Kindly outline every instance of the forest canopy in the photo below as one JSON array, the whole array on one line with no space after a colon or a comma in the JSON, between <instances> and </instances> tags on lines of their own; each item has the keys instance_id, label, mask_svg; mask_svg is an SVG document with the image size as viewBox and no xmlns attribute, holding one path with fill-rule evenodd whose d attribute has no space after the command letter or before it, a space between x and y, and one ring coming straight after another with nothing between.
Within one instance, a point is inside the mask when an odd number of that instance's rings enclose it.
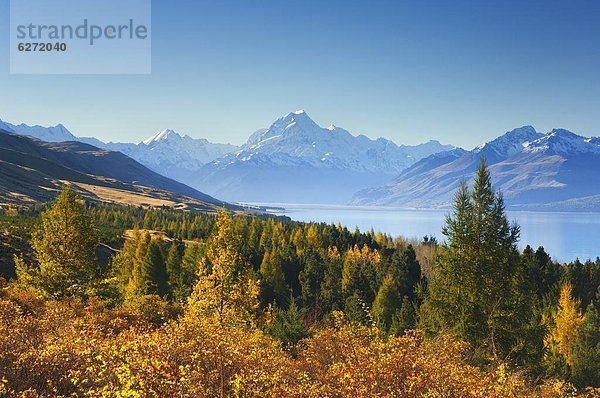
<instances>
[{"instance_id":1,"label":"forest canopy","mask_svg":"<svg viewBox=\"0 0 600 398\"><path fill-rule=\"evenodd\" d=\"M8 211L2 216L0 310L0 395L13 396L449 396L487 397L597 395L600 384L600 260L559 264L542 248L518 250L519 227L506 218L502 194L493 190L488 169L481 162L472 189L465 184L458 191L440 242L434 237L412 240L320 223L301 223L274 217L252 217L222 212L212 214L85 203L67 186L52 204L27 211Z\"/></svg>"}]
</instances>

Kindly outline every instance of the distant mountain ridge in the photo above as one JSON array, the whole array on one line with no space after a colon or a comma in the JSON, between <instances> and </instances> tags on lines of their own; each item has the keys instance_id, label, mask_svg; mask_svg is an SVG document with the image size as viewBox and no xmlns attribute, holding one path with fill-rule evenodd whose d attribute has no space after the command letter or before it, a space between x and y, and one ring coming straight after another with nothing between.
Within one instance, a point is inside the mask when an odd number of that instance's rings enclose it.
<instances>
[{"instance_id":1,"label":"distant mountain ridge","mask_svg":"<svg viewBox=\"0 0 600 398\"><path fill-rule=\"evenodd\" d=\"M495 139L470 151L456 150L442 153L425 158L403 171L391 182L376 188L365 189L356 193L351 203L358 205L370 205L416 207L446 207L451 204L454 194L461 182L471 180L480 157L484 157L489 165L495 188L503 192L507 203L511 208L533 210L538 209L600 211L600 139L584 137L564 129L555 129L545 134L538 132L530 125L510 131Z\"/></svg>"},{"instance_id":2,"label":"distant mountain ridge","mask_svg":"<svg viewBox=\"0 0 600 398\"><path fill-rule=\"evenodd\" d=\"M205 139L196 139L186 135L182 135L170 129L165 129L137 144L129 143L98 142L94 144L103 148L122 152L154 170L169 177L185 182L189 179L189 175L198 171L203 165L239 149L236 145L212 143ZM93 143L94 138L84 138L80 140Z\"/></svg>"},{"instance_id":3,"label":"distant mountain ridge","mask_svg":"<svg viewBox=\"0 0 600 398\"><path fill-rule=\"evenodd\" d=\"M134 160L119 152L100 149L91 145L74 141L60 142L46 142L0 129L0 203L9 203L22 204L46 201L55 196L62 185L66 183L74 184L83 195L90 200L107 201L138 205L158 206L165 205L181 208L210 209L229 205L208 195L152 171Z\"/></svg>"},{"instance_id":4,"label":"distant mountain ridge","mask_svg":"<svg viewBox=\"0 0 600 398\"><path fill-rule=\"evenodd\" d=\"M382 184L390 180L404 169L424 157L455 148L435 141L415 146L398 145L384 138L373 140L363 135L355 136L343 129L332 125L327 128L320 127L303 111L296 111L279 118L268 129L261 129L252 134L244 145L216 144L203 139L195 139L168 129L160 132L139 143L105 143L93 137L78 138L60 125L48 129L58 129L62 133L46 132L26 125L12 126L14 132L52 141L78 140L104 149L122 152L157 172L215 196L231 201L274 202L346 203L355 191L364 187Z\"/></svg>"},{"instance_id":5,"label":"distant mountain ridge","mask_svg":"<svg viewBox=\"0 0 600 398\"><path fill-rule=\"evenodd\" d=\"M19 134L31 136L47 142L55 142L76 141L77 139L66 127L60 124L54 126L46 127L38 125L30 126L23 123L18 125L16 125L6 122L0 121L0 129L10 132L14 132Z\"/></svg>"},{"instance_id":6,"label":"distant mountain ridge","mask_svg":"<svg viewBox=\"0 0 600 398\"><path fill-rule=\"evenodd\" d=\"M203 165L228 153L236 151L239 147L228 144L218 144L212 143L205 139L195 139L187 135L181 135L174 131L169 129L161 131L139 143L125 143L105 142L93 137L77 137L61 124L49 127L37 126L31 126L24 124L16 125L0 120L0 129L10 132L33 137L48 142L58 142L77 141L89 144L104 149L121 152L163 175L180 180L186 180L181 175L199 170Z\"/></svg>"},{"instance_id":7,"label":"distant mountain ridge","mask_svg":"<svg viewBox=\"0 0 600 398\"><path fill-rule=\"evenodd\" d=\"M425 156L454 148L435 141L416 146L400 146L384 138L373 140L363 135L355 136L343 129L332 125L327 128L320 127L303 110L288 113L277 120L268 128L255 132L238 152L227 155L204 166L194 179L189 181L191 185L228 200L260 202L317 203L343 203L349 200L353 192L362 187L383 183L390 180L402 170Z\"/></svg>"},{"instance_id":8,"label":"distant mountain ridge","mask_svg":"<svg viewBox=\"0 0 600 398\"><path fill-rule=\"evenodd\" d=\"M161 131L139 143L104 143L94 138L78 138L60 124L50 127L18 125L0 121L0 127L9 133L30 135L50 142L77 141L125 154L153 170L214 196L230 201L258 202L333 203L413 207L448 207L461 181L470 181L480 157L485 157L490 167L495 187L503 191L508 205L515 209L600 210L600 138L581 136L564 129L555 129L547 133L540 133L531 126L524 126L510 131L469 151L434 141L415 146L398 145L383 138L373 140L362 135L356 136L334 125L322 129L303 111L295 111L277 119L269 128L261 129L252 134L244 145L215 144L203 139L195 139L168 129Z\"/></svg>"},{"instance_id":9,"label":"distant mountain ridge","mask_svg":"<svg viewBox=\"0 0 600 398\"><path fill-rule=\"evenodd\" d=\"M323 128L316 124L302 109L288 114L277 120L267 129L250 137L249 141L242 148L241 154L261 153L268 155L279 153L302 159L317 168L330 167L341 169L349 169L361 172L383 172L390 174L399 172L421 158L436 152L452 149L452 145L444 145L432 140L427 143L415 146L397 145L393 142L384 138L373 140L363 135L355 136L345 129L331 125L327 128Z\"/></svg>"}]
</instances>

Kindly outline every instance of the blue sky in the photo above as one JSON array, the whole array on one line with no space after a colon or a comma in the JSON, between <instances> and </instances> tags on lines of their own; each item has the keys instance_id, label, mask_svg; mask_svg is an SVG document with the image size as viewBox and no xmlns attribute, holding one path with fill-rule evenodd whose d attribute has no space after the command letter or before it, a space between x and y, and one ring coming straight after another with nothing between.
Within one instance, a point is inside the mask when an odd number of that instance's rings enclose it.
<instances>
[{"instance_id":1,"label":"blue sky","mask_svg":"<svg viewBox=\"0 0 600 398\"><path fill-rule=\"evenodd\" d=\"M237 1L153 0L152 5L152 75L9 75L9 1L0 0L0 55L0 118L14 123L47 124L63 123L77 135L94 136L104 140L137 141L165 128L218 142L243 143L250 133L290 111L304 108L317 123L326 126L331 123L374 138L382 135L399 143L415 144L432 138L470 148L515 127L530 124L543 131L560 126L584 135L600 135L600 1L401 1Z\"/></svg>"}]
</instances>

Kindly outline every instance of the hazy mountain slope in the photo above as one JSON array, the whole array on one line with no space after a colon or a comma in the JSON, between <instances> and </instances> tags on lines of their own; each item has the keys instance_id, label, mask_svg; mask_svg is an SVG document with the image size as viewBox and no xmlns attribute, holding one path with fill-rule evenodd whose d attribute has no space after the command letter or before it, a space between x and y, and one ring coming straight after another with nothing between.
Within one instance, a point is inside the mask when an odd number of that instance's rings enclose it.
<instances>
[{"instance_id":1,"label":"hazy mountain slope","mask_svg":"<svg viewBox=\"0 0 600 398\"><path fill-rule=\"evenodd\" d=\"M73 134L61 124L49 127L37 126L31 126L24 124L15 125L0 120L0 129L18 134L30 136L48 142L58 142L77 141L89 144L99 148L120 152L132 158L163 175L185 182L191 174L195 173L205 164L239 149L236 145L212 143L205 139L195 139L187 135L181 135L172 130L163 130L139 143L120 143L110 142L106 143L94 137L78 137Z\"/></svg>"},{"instance_id":2,"label":"hazy mountain slope","mask_svg":"<svg viewBox=\"0 0 600 398\"><path fill-rule=\"evenodd\" d=\"M363 135L354 136L345 130L334 126L323 128L319 126L303 111L296 111L288 114L274 122L269 128L255 132L239 152L225 156L206 165L189 181L192 186L228 200L268 202L325 203L343 203L350 199L353 192L363 187L380 184L390 180L399 172L424 156L454 148L434 141L414 147L397 145L383 138L372 140Z\"/></svg>"},{"instance_id":3,"label":"hazy mountain slope","mask_svg":"<svg viewBox=\"0 0 600 398\"><path fill-rule=\"evenodd\" d=\"M348 170L322 167L318 168L301 159L282 154L265 155L260 153L250 154L243 152L237 155L232 155L206 165L199 174L200 178L199 186L203 186L212 194L230 201L306 203L343 203L358 189L372 183L385 183L390 176L366 172L348 172Z\"/></svg>"},{"instance_id":4,"label":"hazy mountain slope","mask_svg":"<svg viewBox=\"0 0 600 398\"><path fill-rule=\"evenodd\" d=\"M11 126L5 122L1 120L0 121L0 130L11 133L14 133Z\"/></svg>"},{"instance_id":5,"label":"hazy mountain slope","mask_svg":"<svg viewBox=\"0 0 600 398\"><path fill-rule=\"evenodd\" d=\"M392 182L380 187L359 191L351 203L365 205L382 205L416 207L443 207L449 205L457 188L462 181L471 181L480 156L485 157L489 165L495 187L503 191L507 204L515 208L549 208L567 210L600 209L600 203L596 197L600 192L600 144L598 139L582 137L563 129L557 129L545 134L537 133L530 125L512 131L471 151L453 151L426 158L405 170Z\"/></svg>"},{"instance_id":6,"label":"hazy mountain slope","mask_svg":"<svg viewBox=\"0 0 600 398\"><path fill-rule=\"evenodd\" d=\"M102 148L121 152L163 175L185 182L204 165L227 154L232 153L239 149L236 145L212 143L205 139L196 139L187 135L183 136L172 130L164 130L137 144L129 143L103 143L93 138L85 138L79 139Z\"/></svg>"},{"instance_id":7,"label":"hazy mountain slope","mask_svg":"<svg viewBox=\"0 0 600 398\"><path fill-rule=\"evenodd\" d=\"M87 189L89 198L95 196L99 200L112 195L116 199L121 198L125 203L128 196L136 205L146 200L147 204L178 203L197 208L213 208L224 203L182 184L159 175L120 153L103 150L86 144L76 142L48 143L27 137L0 131L0 182L3 202L18 203L20 198L25 202L46 200L54 195L61 184L67 181L75 183L82 189Z\"/></svg>"}]
</instances>

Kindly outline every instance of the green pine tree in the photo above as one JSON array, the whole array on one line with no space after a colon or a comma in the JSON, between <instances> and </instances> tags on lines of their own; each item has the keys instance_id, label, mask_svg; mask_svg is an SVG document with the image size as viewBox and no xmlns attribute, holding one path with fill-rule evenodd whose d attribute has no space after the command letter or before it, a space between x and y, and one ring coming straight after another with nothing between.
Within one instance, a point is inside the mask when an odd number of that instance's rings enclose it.
<instances>
[{"instance_id":1,"label":"green pine tree","mask_svg":"<svg viewBox=\"0 0 600 398\"><path fill-rule=\"evenodd\" d=\"M261 301L265 304L270 304L274 302L279 304L283 304L288 293L288 289L283 272L282 256L276 251L269 252L267 251L264 255L260 267L260 273L262 277L261 286Z\"/></svg>"},{"instance_id":2,"label":"green pine tree","mask_svg":"<svg viewBox=\"0 0 600 398\"><path fill-rule=\"evenodd\" d=\"M299 274L299 279L301 287L301 292L302 304L304 308L311 308L316 309L319 300L320 292L320 287L324 277L323 260L317 251L312 248L307 248L303 256L304 262L304 266L302 270Z\"/></svg>"},{"instance_id":3,"label":"green pine tree","mask_svg":"<svg viewBox=\"0 0 600 398\"><path fill-rule=\"evenodd\" d=\"M415 300L417 286L421 279L421 268L419 263L416 258L416 254L412 245L410 245L402 252L396 251L392 257L390 270L393 274L398 282L399 293L401 297L408 296L410 300Z\"/></svg>"},{"instance_id":4,"label":"green pine tree","mask_svg":"<svg viewBox=\"0 0 600 398\"><path fill-rule=\"evenodd\" d=\"M99 277L100 270L95 261L95 250L99 242L98 233L93 220L84 204L77 194L70 186L66 185L52 206L42 214L40 224L32 233L31 244L36 258L39 263L39 268L27 267L20 267L19 279L27 279L48 296L56 297L69 296L86 296L91 282Z\"/></svg>"},{"instance_id":5,"label":"green pine tree","mask_svg":"<svg viewBox=\"0 0 600 398\"><path fill-rule=\"evenodd\" d=\"M177 242L173 242L170 246L166 259L166 272L168 276L168 282L169 290L173 299L180 301L181 290L185 289L182 274L182 252L181 247L182 245Z\"/></svg>"},{"instance_id":6,"label":"green pine tree","mask_svg":"<svg viewBox=\"0 0 600 398\"><path fill-rule=\"evenodd\" d=\"M191 288L195 283L197 279L198 272L200 271L200 265L204 252L202 246L198 244L194 243L193 244L189 244L185 247L182 259L182 277L184 286L189 286L190 289L186 297L191 293Z\"/></svg>"},{"instance_id":7,"label":"green pine tree","mask_svg":"<svg viewBox=\"0 0 600 398\"><path fill-rule=\"evenodd\" d=\"M400 307L401 303L401 299L399 293L397 284L394 278L390 273L384 279L374 301L372 311L373 317L378 326L384 331L387 332L392 324L393 316Z\"/></svg>"},{"instance_id":8,"label":"green pine tree","mask_svg":"<svg viewBox=\"0 0 600 398\"><path fill-rule=\"evenodd\" d=\"M145 256L141 264L140 275L139 294L145 295L154 294L164 297L168 292L168 278L166 270L166 266L162 250L161 244L154 240L151 241Z\"/></svg>"},{"instance_id":9,"label":"green pine tree","mask_svg":"<svg viewBox=\"0 0 600 398\"><path fill-rule=\"evenodd\" d=\"M405 296L399 309L394 315L391 326L389 332L392 335L398 336L402 335L406 331L415 328L416 324L416 313L414 304L411 302L407 296Z\"/></svg>"},{"instance_id":10,"label":"green pine tree","mask_svg":"<svg viewBox=\"0 0 600 398\"><path fill-rule=\"evenodd\" d=\"M344 305L342 290L342 262L339 254L335 255L330 255L325 264L324 277L320 289L320 299L325 313L342 310Z\"/></svg>"},{"instance_id":11,"label":"green pine tree","mask_svg":"<svg viewBox=\"0 0 600 398\"><path fill-rule=\"evenodd\" d=\"M493 192L489 170L482 159L478 167L472 191L464 183L457 192L452 215L448 215L443 232L447 239L434 265L429 283L429 291L421 310L422 325L430 331L448 330L459 338L472 343L482 351L495 358L506 357L517 343L521 324L530 322L528 318L522 319L514 311L516 297L515 278L519 264L517 245L520 227L510 224L506 216L502 194Z\"/></svg>"},{"instance_id":12,"label":"green pine tree","mask_svg":"<svg viewBox=\"0 0 600 398\"><path fill-rule=\"evenodd\" d=\"M287 310L276 308L273 311L273 322L268 326L267 331L270 335L282 342L284 348L291 349L302 339L309 337L308 329L306 327L304 323L304 311L299 309L294 300L293 297Z\"/></svg>"},{"instance_id":13,"label":"green pine tree","mask_svg":"<svg viewBox=\"0 0 600 398\"><path fill-rule=\"evenodd\" d=\"M370 315L370 310L357 290L354 294L346 298L345 303L344 309L344 313L346 317L351 323L363 325L367 325L372 324L372 319Z\"/></svg>"},{"instance_id":14,"label":"green pine tree","mask_svg":"<svg viewBox=\"0 0 600 398\"><path fill-rule=\"evenodd\" d=\"M584 317L584 321L575 340L571 345L572 367L572 377L574 384L580 387L600 387L600 313L594 301L587 308Z\"/></svg>"}]
</instances>

